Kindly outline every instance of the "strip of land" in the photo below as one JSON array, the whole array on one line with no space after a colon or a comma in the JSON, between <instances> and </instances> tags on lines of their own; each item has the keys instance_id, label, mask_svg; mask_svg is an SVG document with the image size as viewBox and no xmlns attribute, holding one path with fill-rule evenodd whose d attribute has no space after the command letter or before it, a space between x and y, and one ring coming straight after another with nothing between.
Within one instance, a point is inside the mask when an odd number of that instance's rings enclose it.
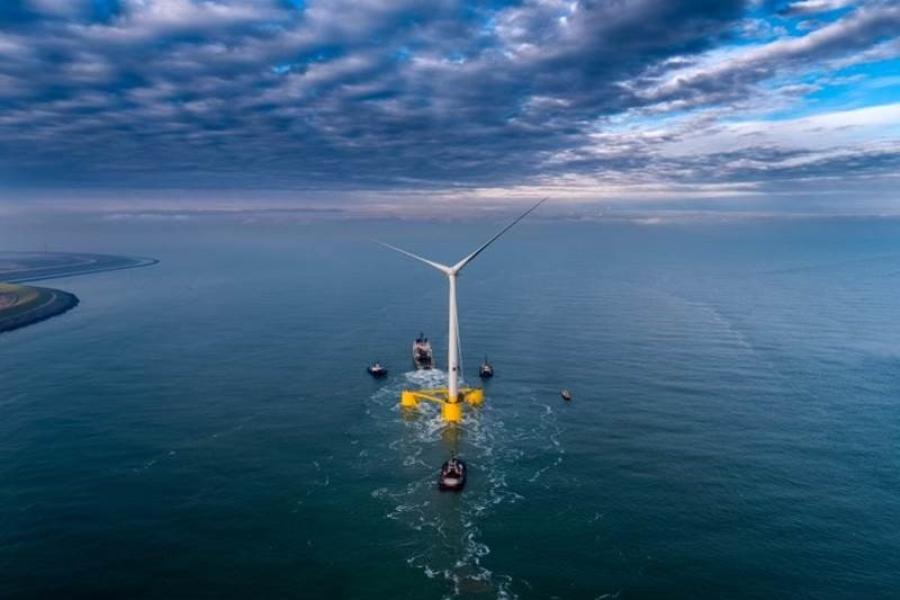
<instances>
[{"instance_id":1,"label":"strip of land","mask_svg":"<svg viewBox=\"0 0 900 600\"><path fill-rule=\"evenodd\" d=\"M12 252L0 252L0 281L11 283L20 283L109 271L149 266L157 263L157 259L81 253Z\"/></svg>"},{"instance_id":2,"label":"strip of land","mask_svg":"<svg viewBox=\"0 0 900 600\"><path fill-rule=\"evenodd\" d=\"M0 333L29 325L60 314L76 306L79 302L78 298L73 294L59 290L47 288L0 283Z\"/></svg>"},{"instance_id":3,"label":"strip of land","mask_svg":"<svg viewBox=\"0 0 900 600\"><path fill-rule=\"evenodd\" d=\"M63 313L78 305L79 299L73 294L58 289L20 285L21 283L148 266L158 263L155 259L79 253L13 252L0 252L0 333L26 326Z\"/></svg>"}]
</instances>

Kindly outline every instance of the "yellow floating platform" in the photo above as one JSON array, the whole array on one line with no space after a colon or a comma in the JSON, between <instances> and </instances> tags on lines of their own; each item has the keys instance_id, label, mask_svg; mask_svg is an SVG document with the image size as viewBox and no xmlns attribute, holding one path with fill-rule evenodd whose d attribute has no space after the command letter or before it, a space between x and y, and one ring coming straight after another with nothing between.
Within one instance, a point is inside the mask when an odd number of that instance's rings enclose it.
<instances>
[{"instance_id":1,"label":"yellow floating platform","mask_svg":"<svg viewBox=\"0 0 900 600\"><path fill-rule=\"evenodd\" d=\"M458 397L454 399L449 399L449 392L447 388L435 388L433 389L403 390L401 394L401 407L408 409L416 409L420 401L430 401L441 405L441 414L443 419L448 422L459 422L462 418L463 405L480 406L484 400L484 393L482 388L460 388Z\"/></svg>"}]
</instances>

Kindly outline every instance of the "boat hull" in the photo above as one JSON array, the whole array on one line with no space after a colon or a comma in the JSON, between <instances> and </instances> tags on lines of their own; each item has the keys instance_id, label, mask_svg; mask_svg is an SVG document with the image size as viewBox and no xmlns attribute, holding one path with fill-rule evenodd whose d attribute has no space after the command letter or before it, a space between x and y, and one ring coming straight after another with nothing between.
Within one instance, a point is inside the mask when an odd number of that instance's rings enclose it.
<instances>
[{"instance_id":1,"label":"boat hull","mask_svg":"<svg viewBox=\"0 0 900 600\"><path fill-rule=\"evenodd\" d=\"M453 476L446 474L447 463L444 463L438 481L438 489L441 491L453 491L457 492L462 490L466 484L467 468L463 461L457 461L461 467L460 475L456 476Z\"/></svg>"},{"instance_id":2,"label":"boat hull","mask_svg":"<svg viewBox=\"0 0 900 600\"><path fill-rule=\"evenodd\" d=\"M430 369L434 368L434 359L432 349L430 343L425 339L420 338L413 343L412 350L412 356L415 367L420 370L425 369Z\"/></svg>"}]
</instances>

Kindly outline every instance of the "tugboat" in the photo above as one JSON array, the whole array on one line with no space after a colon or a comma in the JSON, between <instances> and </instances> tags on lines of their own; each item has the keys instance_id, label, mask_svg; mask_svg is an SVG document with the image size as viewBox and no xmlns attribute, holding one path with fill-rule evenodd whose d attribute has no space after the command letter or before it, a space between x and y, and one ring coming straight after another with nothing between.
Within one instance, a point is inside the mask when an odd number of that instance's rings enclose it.
<instances>
[{"instance_id":1,"label":"tugboat","mask_svg":"<svg viewBox=\"0 0 900 600\"><path fill-rule=\"evenodd\" d=\"M494 370L492 365L488 361L487 356L482 363L479 368L479 378L485 379L492 378L494 374Z\"/></svg>"},{"instance_id":2,"label":"tugboat","mask_svg":"<svg viewBox=\"0 0 900 600\"><path fill-rule=\"evenodd\" d=\"M466 467L465 463L453 456L443 464L438 482L439 491L461 491L466 483Z\"/></svg>"},{"instance_id":3,"label":"tugboat","mask_svg":"<svg viewBox=\"0 0 900 600\"><path fill-rule=\"evenodd\" d=\"M430 343L422 332L412 345L412 354L414 363L417 369L429 369L433 368L434 364L432 349Z\"/></svg>"},{"instance_id":4,"label":"tugboat","mask_svg":"<svg viewBox=\"0 0 900 600\"><path fill-rule=\"evenodd\" d=\"M560 393L561 396L563 400L567 401L571 401L572 397L572 396L571 392L567 389L563 389Z\"/></svg>"},{"instance_id":5,"label":"tugboat","mask_svg":"<svg viewBox=\"0 0 900 600\"><path fill-rule=\"evenodd\" d=\"M389 371L381 365L378 360L367 367L367 371L372 377L377 379L382 378L386 376Z\"/></svg>"}]
</instances>

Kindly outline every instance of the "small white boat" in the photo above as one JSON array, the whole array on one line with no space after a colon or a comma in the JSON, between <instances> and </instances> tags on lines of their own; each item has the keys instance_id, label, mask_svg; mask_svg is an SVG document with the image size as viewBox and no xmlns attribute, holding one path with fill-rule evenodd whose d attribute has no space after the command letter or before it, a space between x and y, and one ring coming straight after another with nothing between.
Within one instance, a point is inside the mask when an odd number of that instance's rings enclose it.
<instances>
[{"instance_id":1,"label":"small white boat","mask_svg":"<svg viewBox=\"0 0 900 600\"><path fill-rule=\"evenodd\" d=\"M367 367L367 371L372 377L377 378L381 378L386 376L389 371L378 362L377 361Z\"/></svg>"},{"instance_id":2,"label":"small white boat","mask_svg":"<svg viewBox=\"0 0 900 600\"><path fill-rule=\"evenodd\" d=\"M488 361L486 356L483 362L479 368L479 377L483 379L487 379L493 377L494 373L493 367Z\"/></svg>"}]
</instances>

